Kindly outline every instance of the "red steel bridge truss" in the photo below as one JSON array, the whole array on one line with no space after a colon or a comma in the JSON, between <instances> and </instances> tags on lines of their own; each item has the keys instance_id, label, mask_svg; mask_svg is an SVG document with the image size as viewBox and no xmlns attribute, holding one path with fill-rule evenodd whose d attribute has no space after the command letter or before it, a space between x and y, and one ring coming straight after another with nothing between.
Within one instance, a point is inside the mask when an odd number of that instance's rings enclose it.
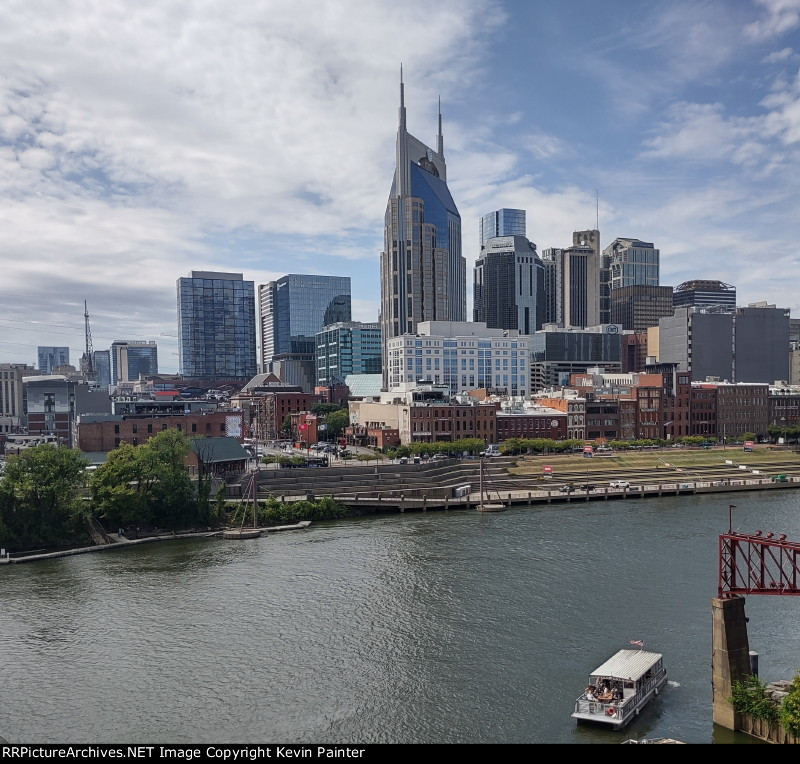
<instances>
[{"instance_id":1,"label":"red steel bridge truss","mask_svg":"<svg viewBox=\"0 0 800 764\"><path fill-rule=\"evenodd\" d=\"M718 598L727 598L749 594L772 595L800 595L800 543L786 541L786 534L763 533L760 529L751 534L730 531L719 536L719 567Z\"/></svg>"}]
</instances>

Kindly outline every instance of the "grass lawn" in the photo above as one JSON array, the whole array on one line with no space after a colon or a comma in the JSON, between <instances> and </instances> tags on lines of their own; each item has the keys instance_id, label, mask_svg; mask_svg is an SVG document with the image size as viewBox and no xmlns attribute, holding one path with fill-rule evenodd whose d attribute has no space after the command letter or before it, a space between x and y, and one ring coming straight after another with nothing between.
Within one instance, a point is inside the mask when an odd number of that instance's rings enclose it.
<instances>
[{"instance_id":1,"label":"grass lawn","mask_svg":"<svg viewBox=\"0 0 800 764\"><path fill-rule=\"evenodd\" d=\"M789 450L771 450L766 446L758 446L751 452L744 452L741 447L715 448L707 450L699 449L677 449L667 448L660 450L636 451L618 451L609 456L597 455L591 458L585 458L580 454L519 457L518 466L510 469L511 474L541 473L543 465L557 465L562 469L580 469L590 473L624 468L635 469L657 469L666 465L670 467L698 467L724 464L725 460L730 460L737 464L757 464L784 463L795 462L800 468L800 455Z\"/></svg>"}]
</instances>

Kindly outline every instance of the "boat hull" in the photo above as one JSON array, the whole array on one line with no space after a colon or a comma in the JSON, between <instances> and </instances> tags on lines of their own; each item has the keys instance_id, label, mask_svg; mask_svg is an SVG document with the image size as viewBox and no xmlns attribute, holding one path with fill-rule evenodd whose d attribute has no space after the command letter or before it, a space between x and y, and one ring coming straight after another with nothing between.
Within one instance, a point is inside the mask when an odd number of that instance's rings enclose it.
<instances>
[{"instance_id":1,"label":"boat hull","mask_svg":"<svg viewBox=\"0 0 800 764\"><path fill-rule=\"evenodd\" d=\"M627 727L658 694L667 682L667 676L665 671L653 686L638 699L636 703L627 708L627 703L620 706L608 703L584 701L578 701L576 710L572 715L578 724L587 724L605 726L618 730ZM608 709L613 709L617 715L611 715Z\"/></svg>"},{"instance_id":2,"label":"boat hull","mask_svg":"<svg viewBox=\"0 0 800 764\"><path fill-rule=\"evenodd\" d=\"M243 540L257 538L261 536L261 529L231 529L223 531L223 538L228 539Z\"/></svg>"}]
</instances>

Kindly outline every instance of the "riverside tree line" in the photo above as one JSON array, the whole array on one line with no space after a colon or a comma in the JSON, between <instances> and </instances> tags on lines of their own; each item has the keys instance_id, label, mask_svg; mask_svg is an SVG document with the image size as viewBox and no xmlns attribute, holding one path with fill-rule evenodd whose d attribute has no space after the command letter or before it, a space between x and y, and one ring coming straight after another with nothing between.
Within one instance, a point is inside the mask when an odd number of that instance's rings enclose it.
<instances>
[{"instance_id":1,"label":"riverside tree line","mask_svg":"<svg viewBox=\"0 0 800 764\"><path fill-rule=\"evenodd\" d=\"M234 510L225 501L222 487L212 495L212 476L204 473L193 479L183 463L191 445L188 438L175 428L159 433L142 445L123 444L109 453L106 463L89 473L85 460L77 450L49 445L38 446L8 458L0 480L0 546L10 551L87 545L92 543L91 530L98 523L107 530L114 531L121 527L154 528L178 530L224 526ZM288 519L325 519L345 514L344 508L334 502L319 507L313 502L304 502L302 507L279 506L269 501L260 511L260 519L267 524Z\"/></svg>"}]
</instances>

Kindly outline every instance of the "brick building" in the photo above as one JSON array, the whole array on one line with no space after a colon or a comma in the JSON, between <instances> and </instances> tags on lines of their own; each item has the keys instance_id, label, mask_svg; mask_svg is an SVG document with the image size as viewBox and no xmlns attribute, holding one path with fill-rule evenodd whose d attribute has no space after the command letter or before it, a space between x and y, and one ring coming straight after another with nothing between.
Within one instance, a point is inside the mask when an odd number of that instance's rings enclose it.
<instances>
[{"instance_id":1,"label":"brick building","mask_svg":"<svg viewBox=\"0 0 800 764\"><path fill-rule=\"evenodd\" d=\"M217 412L206 414L191 414L180 416L136 417L127 418L122 415L83 415L79 417L76 429L77 433L77 446L83 452L107 452L117 447L123 442L133 445L141 445L159 432L172 428L178 429L189 437L218 437L233 436L238 443L243 439L242 412Z\"/></svg>"},{"instance_id":2,"label":"brick building","mask_svg":"<svg viewBox=\"0 0 800 764\"><path fill-rule=\"evenodd\" d=\"M544 408L536 409L513 409L498 412L496 418L496 442L501 443L511 438L532 439L540 438L556 440L562 440L567 438L568 428L568 416L565 412L554 409Z\"/></svg>"}]
</instances>

